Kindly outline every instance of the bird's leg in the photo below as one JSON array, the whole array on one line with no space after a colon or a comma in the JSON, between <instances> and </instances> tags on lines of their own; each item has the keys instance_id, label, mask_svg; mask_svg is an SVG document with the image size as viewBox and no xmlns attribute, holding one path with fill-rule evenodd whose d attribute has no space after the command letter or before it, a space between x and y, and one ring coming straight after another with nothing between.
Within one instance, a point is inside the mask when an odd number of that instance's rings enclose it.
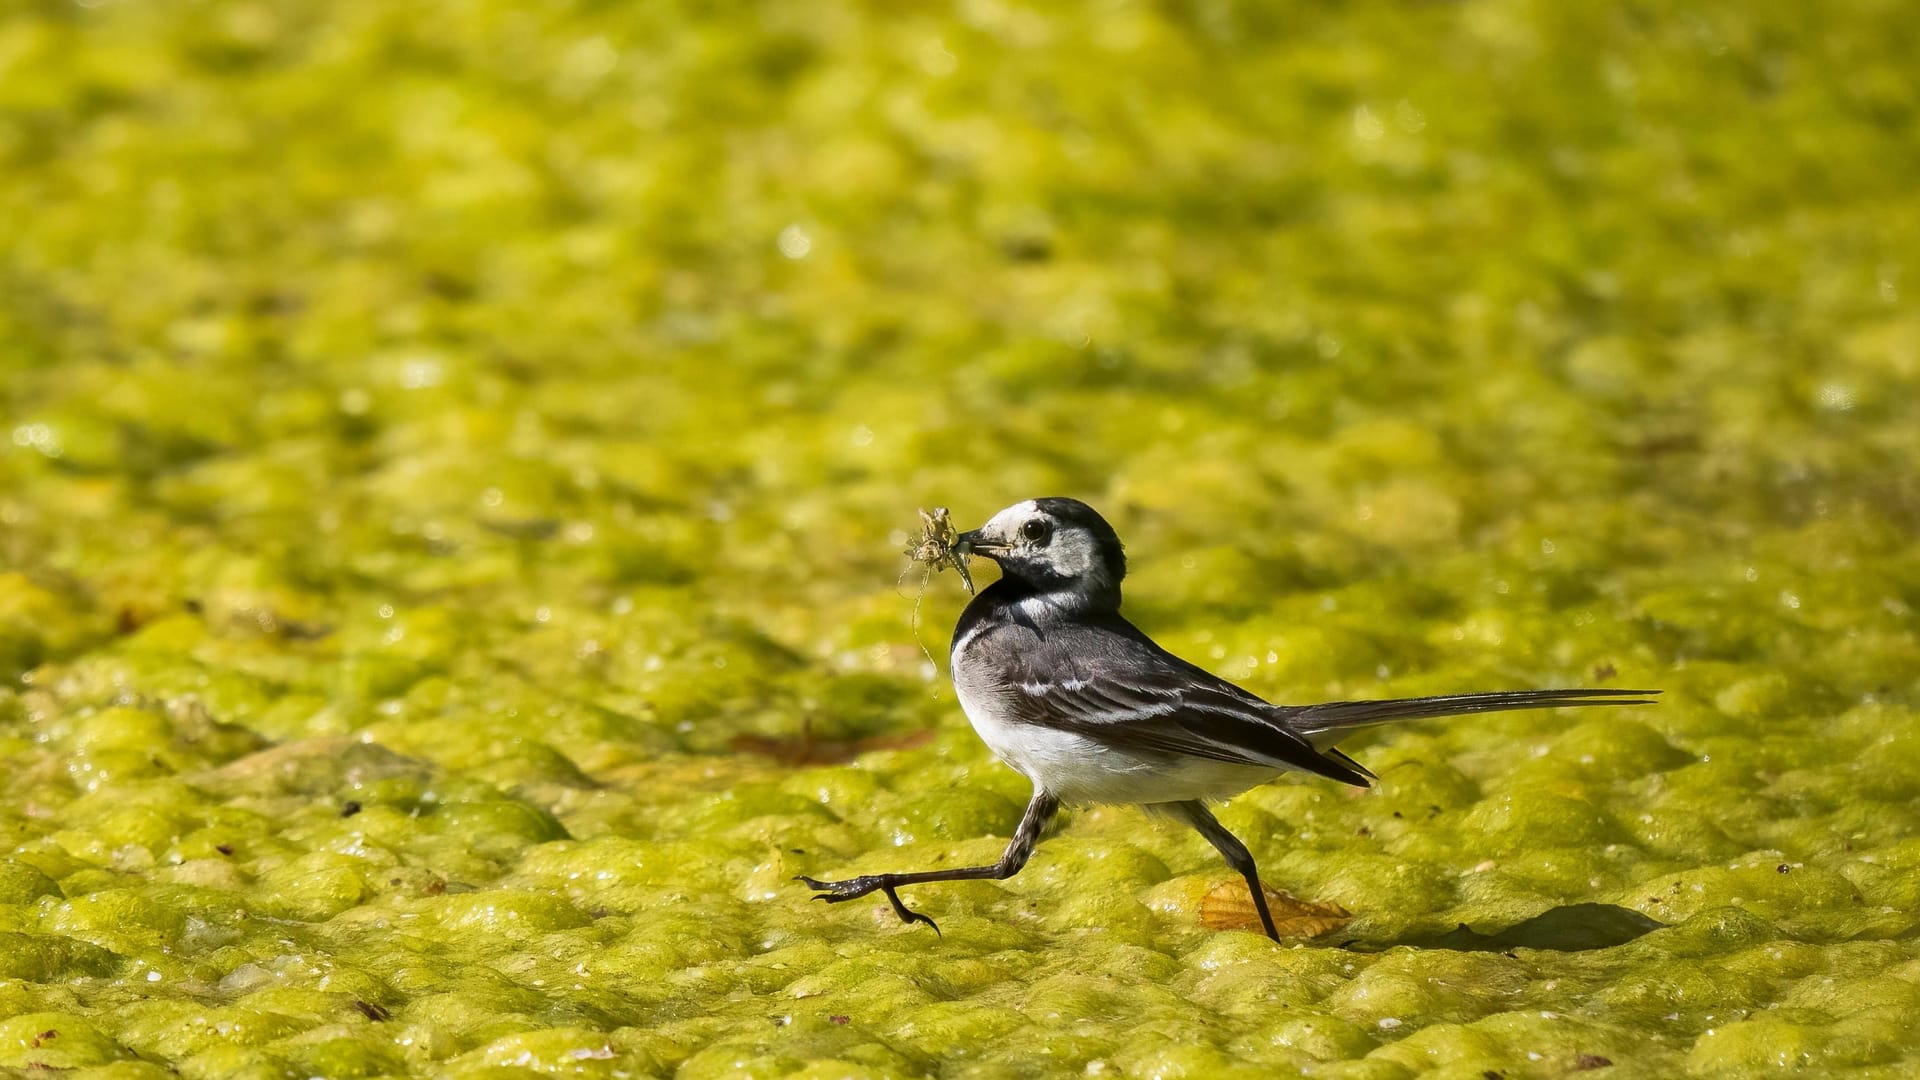
<instances>
[{"instance_id":1,"label":"bird's leg","mask_svg":"<svg viewBox=\"0 0 1920 1080\"><path fill-rule=\"evenodd\" d=\"M1251 892L1254 905L1267 935L1276 942L1280 940L1265 897L1254 860L1247 848L1212 815L1200 801L1163 804L1162 809L1190 824L1217 849L1229 865L1243 876Z\"/></svg>"},{"instance_id":2,"label":"bird's leg","mask_svg":"<svg viewBox=\"0 0 1920 1080\"><path fill-rule=\"evenodd\" d=\"M990 879L1000 880L1012 877L1024 867L1045 826L1060 808L1058 798L1036 790L1010 843L997 863L988 865L916 872L867 875L840 881L821 881L803 876L798 878L818 894L815 898L833 904L855 899L881 890L903 923L922 922L939 930L931 918L908 908L897 895L897 887L943 881Z\"/></svg>"}]
</instances>

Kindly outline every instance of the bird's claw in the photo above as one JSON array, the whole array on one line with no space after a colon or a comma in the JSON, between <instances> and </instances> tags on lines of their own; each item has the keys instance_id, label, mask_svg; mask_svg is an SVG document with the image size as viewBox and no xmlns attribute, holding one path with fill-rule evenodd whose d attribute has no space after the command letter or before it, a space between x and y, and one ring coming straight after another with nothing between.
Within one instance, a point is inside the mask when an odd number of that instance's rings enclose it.
<instances>
[{"instance_id":1,"label":"bird's claw","mask_svg":"<svg viewBox=\"0 0 1920 1080\"><path fill-rule=\"evenodd\" d=\"M820 881L803 875L796 878L818 894L813 899L834 903L856 899L873 891L878 887L878 882L870 877L857 878L840 881Z\"/></svg>"},{"instance_id":2,"label":"bird's claw","mask_svg":"<svg viewBox=\"0 0 1920 1080\"><path fill-rule=\"evenodd\" d=\"M940 934L939 927L931 917L908 908L898 895L895 886L888 884L880 876L869 876L839 881L822 881L801 875L796 878L816 893L813 899L833 904L860 898L876 890L882 891L897 916L906 924L924 923Z\"/></svg>"},{"instance_id":3,"label":"bird's claw","mask_svg":"<svg viewBox=\"0 0 1920 1080\"><path fill-rule=\"evenodd\" d=\"M911 924L917 922L924 923L933 929L937 936L943 937L937 924L931 917L908 908L898 896L894 888L890 886L882 886L883 891L896 914L904 923Z\"/></svg>"}]
</instances>

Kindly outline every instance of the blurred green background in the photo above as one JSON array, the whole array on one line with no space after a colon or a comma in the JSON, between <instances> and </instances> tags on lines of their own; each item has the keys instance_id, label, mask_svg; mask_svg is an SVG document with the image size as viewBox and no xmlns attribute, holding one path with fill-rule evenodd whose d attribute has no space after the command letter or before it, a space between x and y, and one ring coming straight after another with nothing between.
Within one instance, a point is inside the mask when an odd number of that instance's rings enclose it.
<instances>
[{"instance_id":1,"label":"blurred green background","mask_svg":"<svg viewBox=\"0 0 1920 1080\"><path fill-rule=\"evenodd\" d=\"M1908 5L1426 3L771 4L14 0L0 14L0 842L0 1069L87 1069L96 1077L609 1076L1442 1076L1907 1075L1920 1066L1919 396L1919 33ZM1234 877L1200 839L1119 808L1074 813L1018 879L920 889L946 935L901 927L879 901L822 909L791 877L984 861L999 852L1027 790L974 739L945 685L944 642L964 596L944 574L918 609L900 549L918 506L949 505L964 528L1014 500L1054 493L1094 502L1130 544L1129 614L1172 649L1283 702L1552 685L1661 685L1660 707L1415 724L1348 745L1383 781L1366 794L1308 781L1256 789L1222 811L1277 887L1353 910L1339 935L1290 947L1199 925L1197 896Z\"/></svg>"}]
</instances>

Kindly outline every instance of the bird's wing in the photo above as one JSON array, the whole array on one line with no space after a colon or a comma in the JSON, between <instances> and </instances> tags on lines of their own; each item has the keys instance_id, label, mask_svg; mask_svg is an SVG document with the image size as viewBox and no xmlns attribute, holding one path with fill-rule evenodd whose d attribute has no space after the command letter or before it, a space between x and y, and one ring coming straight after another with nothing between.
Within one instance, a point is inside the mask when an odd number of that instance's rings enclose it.
<instances>
[{"instance_id":1,"label":"bird's wing","mask_svg":"<svg viewBox=\"0 0 1920 1080\"><path fill-rule=\"evenodd\" d=\"M1257 697L1161 649L1130 624L1116 616L1106 620L1051 625L1022 641L1026 647L1013 651L1000 696L1012 720L1069 731L1113 747L1192 756L1233 763L1310 772L1364 787L1370 774L1340 752L1323 753L1286 725L1281 712Z\"/></svg>"}]
</instances>

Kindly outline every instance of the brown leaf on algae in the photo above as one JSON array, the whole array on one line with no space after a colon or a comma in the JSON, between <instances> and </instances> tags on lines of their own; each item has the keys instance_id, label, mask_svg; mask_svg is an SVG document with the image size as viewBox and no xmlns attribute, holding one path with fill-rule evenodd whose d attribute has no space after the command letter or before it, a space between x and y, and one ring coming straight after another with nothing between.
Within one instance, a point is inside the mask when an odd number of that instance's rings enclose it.
<instances>
[{"instance_id":1,"label":"brown leaf on algae","mask_svg":"<svg viewBox=\"0 0 1920 1080\"><path fill-rule=\"evenodd\" d=\"M1345 926L1352 920L1352 914L1338 904L1303 900L1263 885L1263 890L1278 933L1284 938L1311 938L1320 936ZM1254 902L1244 881L1229 881L1210 890L1200 901L1198 909L1200 925L1211 930L1243 929L1264 932Z\"/></svg>"}]
</instances>

